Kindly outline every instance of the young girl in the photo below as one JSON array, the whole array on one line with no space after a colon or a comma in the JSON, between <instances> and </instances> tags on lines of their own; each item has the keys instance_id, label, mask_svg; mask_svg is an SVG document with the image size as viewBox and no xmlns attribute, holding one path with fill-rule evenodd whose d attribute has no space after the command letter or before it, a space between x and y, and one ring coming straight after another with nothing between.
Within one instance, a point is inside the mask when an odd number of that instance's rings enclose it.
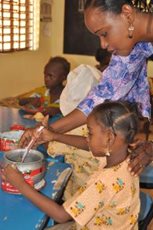
<instances>
[{"instance_id":1,"label":"young girl","mask_svg":"<svg viewBox=\"0 0 153 230\"><path fill-rule=\"evenodd\" d=\"M71 229L75 226L73 229L87 230L106 229L123 229L127 230L134 229L138 229L137 223L140 205L139 200L139 182L138 177L131 176L130 172L127 170L128 164L126 160L129 153L128 147L133 143L138 127L138 117L133 107L126 102L105 102L95 107L87 119L87 125L89 132L88 138L78 136L66 135L52 132L46 129L40 134L49 136L51 140L55 140L64 143L69 144L88 150L90 149L95 157L99 158L101 162L99 169L76 193L73 197L68 200L61 206L50 199L45 197L36 191L25 182L22 175L16 170L9 166L4 169L3 177L13 185L16 186L19 191L41 209L48 215L59 223L63 223L52 228L55 229ZM64 223L73 219L74 221L67 223L71 226L68 228Z\"/></svg>"}]
</instances>

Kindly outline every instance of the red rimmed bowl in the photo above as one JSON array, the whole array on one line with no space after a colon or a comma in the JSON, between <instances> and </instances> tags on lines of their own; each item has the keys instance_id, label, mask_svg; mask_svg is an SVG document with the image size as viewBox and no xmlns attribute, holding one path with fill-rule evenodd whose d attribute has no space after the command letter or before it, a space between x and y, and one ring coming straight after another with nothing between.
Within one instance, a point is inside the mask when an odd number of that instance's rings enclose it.
<instances>
[{"instance_id":1,"label":"red rimmed bowl","mask_svg":"<svg viewBox=\"0 0 153 230\"><path fill-rule=\"evenodd\" d=\"M23 155L25 151L25 149L16 149L6 152L4 155L4 163L3 161L4 167L8 164L14 164L23 175L26 182L30 184L32 187L36 187L38 183L40 183L44 178L46 170L46 166L43 154L40 152L36 150L30 150L29 153L25 159L25 160L22 164L21 160ZM6 192L12 193L15 194L20 194L20 192L14 187L9 183L5 181L2 181L1 184L2 189Z\"/></svg>"}]
</instances>

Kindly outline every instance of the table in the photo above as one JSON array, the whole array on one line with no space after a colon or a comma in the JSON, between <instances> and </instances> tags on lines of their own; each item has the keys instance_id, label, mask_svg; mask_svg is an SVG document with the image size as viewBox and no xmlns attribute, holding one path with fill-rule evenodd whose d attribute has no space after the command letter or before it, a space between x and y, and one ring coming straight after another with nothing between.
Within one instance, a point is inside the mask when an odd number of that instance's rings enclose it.
<instances>
[{"instance_id":1,"label":"table","mask_svg":"<svg viewBox=\"0 0 153 230\"><path fill-rule=\"evenodd\" d=\"M29 201L24 197L22 195L18 195L10 194L5 192L0 189L0 229L3 230L3 229L8 230L14 229L15 230L33 230L37 229L42 230L47 220L47 216ZM41 191L43 194L55 200L59 199L59 195L60 196L71 173L71 167L69 164L60 162L52 162L52 157L49 161L53 163L52 164L49 168L48 166L47 172L45 176L46 185ZM61 174L63 180L63 177L62 172L67 169L69 169L67 175L65 174L64 180L61 181L61 184L60 189L56 190L55 188L55 184L60 177ZM2 152L0 152L0 157L2 160ZM53 221L49 223L53 223Z\"/></svg>"},{"instance_id":2,"label":"table","mask_svg":"<svg viewBox=\"0 0 153 230\"><path fill-rule=\"evenodd\" d=\"M48 217L29 201L21 195L17 195L6 193L0 189L0 229L11 230L9 229L22 230L30 230L37 229L41 230L44 226L48 218ZM55 158L47 157L47 161L50 161L53 165L48 168L45 176L46 186L40 191L45 195L55 200L59 199L66 183L71 172L71 165L58 161L63 161L63 155ZM26 113L22 110L0 106L0 132L9 131L11 126L15 124L21 125L27 128L35 126L38 123L34 120L25 119L23 116ZM56 181L60 179L60 176L62 176L62 180L60 182L60 189L55 189L54 185L55 185ZM49 122L53 122L61 117L61 115L58 115L51 118ZM4 153L0 152L0 159L1 161ZM70 169L66 173L66 175L64 171ZM50 223L53 224L53 220L51 220ZM62 172L64 174L64 178L63 176Z\"/></svg>"},{"instance_id":3,"label":"table","mask_svg":"<svg viewBox=\"0 0 153 230\"><path fill-rule=\"evenodd\" d=\"M21 109L12 108L1 106L0 107L0 132L2 132L10 130L10 127L15 124L19 124L25 127L26 128L33 127L38 123L34 120L32 120L24 118L23 115L24 115L27 113ZM61 118L61 114L57 114L49 119L49 123L51 123Z\"/></svg>"},{"instance_id":4,"label":"table","mask_svg":"<svg viewBox=\"0 0 153 230\"><path fill-rule=\"evenodd\" d=\"M0 132L2 132L10 130L10 127L15 124L19 124L25 126L26 128L35 126L36 125L36 121L34 120L25 119L23 116L24 115L24 111L22 110L0 106Z\"/></svg>"}]
</instances>

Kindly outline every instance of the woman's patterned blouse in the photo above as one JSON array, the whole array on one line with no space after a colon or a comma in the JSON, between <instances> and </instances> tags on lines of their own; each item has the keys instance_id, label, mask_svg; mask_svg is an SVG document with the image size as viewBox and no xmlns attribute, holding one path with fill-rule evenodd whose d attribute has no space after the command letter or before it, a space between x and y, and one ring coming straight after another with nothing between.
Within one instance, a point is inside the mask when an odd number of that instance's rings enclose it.
<instances>
[{"instance_id":1,"label":"woman's patterned blouse","mask_svg":"<svg viewBox=\"0 0 153 230\"><path fill-rule=\"evenodd\" d=\"M153 44L145 42L141 42L137 43L129 55L125 57L116 55L112 55L109 66L105 69L103 73L99 83L91 90L86 98L79 104L77 108L81 111L87 116L97 104L103 103L106 99L114 101L119 99L137 103L140 112L142 116L150 118L151 114L150 95L149 90L149 86L147 76L147 58L153 54Z\"/></svg>"}]
</instances>

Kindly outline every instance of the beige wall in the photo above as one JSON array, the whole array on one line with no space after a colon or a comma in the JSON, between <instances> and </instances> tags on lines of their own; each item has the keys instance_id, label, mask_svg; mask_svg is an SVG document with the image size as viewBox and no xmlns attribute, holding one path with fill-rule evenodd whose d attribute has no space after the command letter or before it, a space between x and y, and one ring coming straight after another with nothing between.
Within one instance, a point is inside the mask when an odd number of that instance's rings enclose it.
<instances>
[{"instance_id":1,"label":"beige wall","mask_svg":"<svg viewBox=\"0 0 153 230\"><path fill-rule=\"evenodd\" d=\"M148 76L153 78L153 61L149 61L151 62L148 62Z\"/></svg>"},{"instance_id":2,"label":"beige wall","mask_svg":"<svg viewBox=\"0 0 153 230\"><path fill-rule=\"evenodd\" d=\"M82 63L94 64L95 61L93 57L82 56L70 55L63 55L63 33L64 11L64 0L53 0L52 17L52 22L47 25L41 22L41 29L40 47L38 51L29 51L19 52L7 54L0 54L0 77L1 81L0 94L0 98L8 97L10 96L14 96L27 91L35 87L39 86L43 84L43 68L50 56L62 55L69 59L72 64L72 68Z\"/></svg>"},{"instance_id":3,"label":"beige wall","mask_svg":"<svg viewBox=\"0 0 153 230\"><path fill-rule=\"evenodd\" d=\"M29 51L16 53L6 54L0 54L0 77L1 81L0 94L0 98L17 95L38 86L43 84L43 68L50 56L61 55L65 56L72 64L71 67L73 68L77 66L82 63L88 64L95 65L96 62L94 57L81 55L63 55L63 36L64 14L64 0L54 0L52 10L52 22L47 25L43 23L41 23L40 47L38 51ZM148 73L149 76L153 76L153 64L149 62Z\"/></svg>"},{"instance_id":4,"label":"beige wall","mask_svg":"<svg viewBox=\"0 0 153 230\"><path fill-rule=\"evenodd\" d=\"M46 63L51 53L51 43L50 41L51 39L41 35L40 42L40 49L37 51L28 51L9 53L4 54L0 54L0 77L1 81L0 94L0 98L2 98L19 94L28 90L36 86L38 86L42 84L43 80L43 75L42 73L44 64Z\"/></svg>"}]
</instances>

